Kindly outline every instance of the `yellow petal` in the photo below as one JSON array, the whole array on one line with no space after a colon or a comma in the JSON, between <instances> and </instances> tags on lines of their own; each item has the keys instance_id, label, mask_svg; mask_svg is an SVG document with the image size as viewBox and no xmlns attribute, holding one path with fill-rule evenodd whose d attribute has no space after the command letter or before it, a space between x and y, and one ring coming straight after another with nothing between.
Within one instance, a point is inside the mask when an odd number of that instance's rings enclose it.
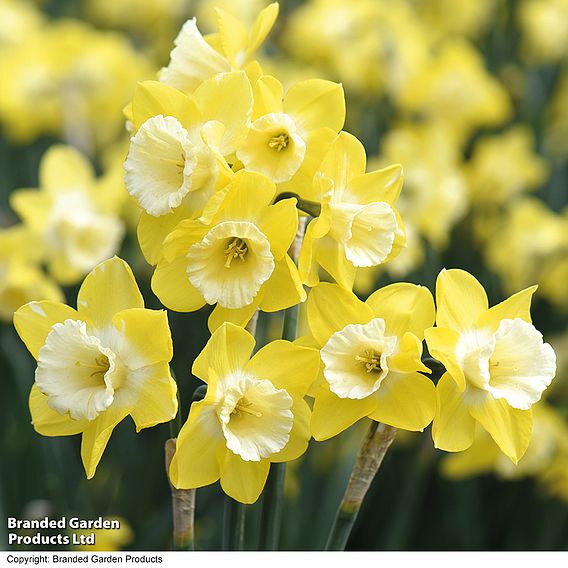
<instances>
[{"instance_id":1,"label":"yellow petal","mask_svg":"<svg viewBox=\"0 0 568 568\"><path fill-rule=\"evenodd\" d=\"M374 396L378 401L377 408L368 416L374 420L402 429L413 431L422 431L433 420L436 410L436 390L432 381L418 373L410 374L389 373Z\"/></svg>"},{"instance_id":2,"label":"yellow petal","mask_svg":"<svg viewBox=\"0 0 568 568\"><path fill-rule=\"evenodd\" d=\"M217 74L203 82L195 91L194 95L202 114L202 119L205 123L209 121L219 121L225 128L224 133L218 149L223 156L227 156L235 152L247 136L248 126L252 111L252 89L245 73L239 70L238 72L222 73Z\"/></svg>"},{"instance_id":3,"label":"yellow petal","mask_svg":"<svg viewBox=\"0 0 568 568\"><path fill-rule=\"evenodd\" d=\"M116 256L101 263L88 274L80 288L77 300L79 315L89 318L96 328L103 328L111 323L113 317L117 312L131 308L144 308L144 302L131 269L125 261Z\"/></svg>"},{"instance_id":4,"label":"yellow petal","mask_svg":"<svg viewBox=\"0 0 568 568\"><path fill-rule=\"evenodd\" d=\"M31 390L29 400L29 405L34 429L40 434L46 436L63 436L74 435L82 432L90 423L86 420L74 420L68 414L62 415L50 408L47 402L48 397L39 391L39 389L34 385Z\"/></svg>"},{"instance_id":5,"label":"yellow petal","mask_svg":"<svg viewBox=\"0 0 568 568\"><path fill-rule=\"evenodd\" d=\"M301 281L306 285L313 288L318 285L320 281L316 259L317 238L316 237L317 230L316 223L317 220L313 220L307 225L298 260L298 270Z\"/></svg>"},{"instance_id":6,"label":"yellow petal","mask_svg":"<svg viewBox=\"0 0 568 568\"><path fill-rule=\"evenodd\" d=\"M532 298L538 287L535 285L518 292L502 302L494 306L482 315L478 323L479 327L489 327L493 332L497 331L502 319L512 319L519 318L529 323L532 322L530 313L530 309Z\"/></svg>"},{"instance_id":7,"label":"yellow petal","mask_svg":"<svg viewBox=\"0 0 568 568\"><path fill-rule=\"evenodd\" d=\"M295 84L287 92L284 99L284 111L293 117L296 123L307 132L323 127L327 127L337 132L342 129L345 119L345 99L342 84L320 79L309 79Z\"/></svg>"},{"instance_id":8,"label":"yellow petal","mask_svg":"<svg viewBox=\"0 0 568 568\"><path fill-rule=\"evenodd\" d=\"M377 399L372 396L361 399L342 399L331 392L326 381L317 393L315 399L311 421L311 427L312 435L316 440L321 441L326 440L337 435L362 418L370 415L375 409L377 405Z\"/></svg>"},{"instance_id":9,"label":"yellow petal","mask_svg":"<svg viewBox=\"0 0 568 568\"><path fill-rule=\"evenodd\" d=\"M360 300L352 293L334 284L323 283L311 290L307 303L307 309L308 323L313 336L320 345L324 345L333 333L342 329L347 325L356 323L363 324L368 323L374 316L370 307Z\"/></svg>"},{"instance_id":10,"label":"yellow petal","mask_svg":"<svg viewBox=\"0 0 568 568\"><path fill-rule=\"evenodd\" d=\"M311 385L317 378L320 364L319 351L294 344L284 340L277 340L271 342L257 352L247 365L246 369L259 379L266 379L271 381L276 388L286 390L294 400L301 399L307 392Z\"/></svg>"},{"instance_id":11,"label":"yellow petal","mask_svg":"<svg viewBox=\"0 0 568 568\"><path fill-rule=\"evenodd\" d=\"M306 295L296 267L290 257L287 254L283 259L276 261L274 270L268 281L262 286L263 298L260 304L260 308L264 311L273 312L291 307L306 300Z\"/></svg>"},{"instance_id":12,"label":"yellow petal","mask_svg":"<svg viewBox=\"0 0 568 568\"><path fill-rule=\"evenodd\" d=\"M475 422L468 410L465 393L460 392L453 379L446 373L441 378L436 388L437 398L437 408L432 427L432 434L435 447L450 452L461 451L470 447L473 441L475 430Z\"/></svg>"},{"instance_id":13,"label":"yellow petal","mask_svg":"<svg viewBox=\"0 0 568 568\"><path fill-rule=\"evenodd\" d=\"M407 332L411 332L422 341L424 334L424 330L430 327L434 324L436 312L433 297L429 290L425 287L408 283L396 283L384 287L373 293L366 302L372 309L376 317L384 318L386 325L386 334L395 335L400 339Z\"/></svg>"},{"instance_id":14,"label":"yellow petal","mask_svg":"<svg viewBox=\"0 0 568 568\"><path fill-rule=\"evenodd\" d=\"M282 113L283 88L282 85L274 76L266 75L259 78L255 85L253 90L254 96L254 103L252 119L253 121L260 117L270 113Z\"/></svg>"},{"instance_id":15,"label":"yellow petal","mask_svg":"<svg viewBox=\"0 0 568 568\"><path fill-rule=\"evenodd\" d=\"M212 335L205 347L194 361L192 369L193 374L204 381L209 383L218 377L222 378L238 370L243 369L249 360L255 345L254 337L244 329L231 323L223 323Z\"/></svg>"},{"instance_id":16,"label":"yellow petal","mask_svg":"<svg viewBox=\"0 0 568 568\"><path fill-rule=\"evenodd\" d=\"M200 121L200 112L193 98L170 86L157 81L142 81L136 87L132 105L134 128L139 129L146 120L157 115L172 116L178 119L184 127L188 127L192 123L196 123Z\"/></svg>"},{"instance_id":17,"label":"yellow petal","mask_svg":"<svg viewBox=\"0 0 568 568\"><path fill-rule=\"evenodd\" d=\"M292 407L292 412L294 416L294 420L289 440L285 447L277 453L269 457L271 462L285 462L295 460L304 454L308 447L311 436L310 423L311 415L311 411L305 400L298 400Z\"/></svg>"},{"instance_id":18,"label":"yellow petal","mask_svg":"<svg viewBox=\"0 0 568 568\"><path fill-rule=\"evenodd\" d=\"M168 363L163 361L136 371L135 376L137 383L138 398L133 407L131 414L136 426L136 431L170 421L174 419L178 410L177 387L175 382L171 375Z\"/></svg>"},{"instance_id":19,"label":"yellow petal","mask_svg":"<svg viewBox=\"0 0 568 568\"><path fill-rule=\"evenodd\" d=\"M350 193L356 196L358 203L385 202L393 206L399 197L403 184L403 175L402 166L396 164L381 169L360 175L352 179L349 184Z\"/></svg>"},{"instance_id":20,"label":"yellow petal","mask_svg":"<svg viewBox=\"0 0 568 568\"><path fill-rule=\"evenodd\" d=\"M279 6L278 2L273 2L265 8L261 10L256 19L250 32L250 38L247 52L250 54L257 50L264 41L274 25L279 13Z\"/></svg>"},{"instance_id":21,"label":"yellow petal","mask_svg":"<svg viewBox=\"0 0 568 568\"><path fill-rule=\"evenodd\" d=\"M9 197L11 207L28 227L33 230L38 232L43 231L50 211L53 205L53 198L45 193L32 189L20 189L11 193Z\"/></svg>"},{"instance_id":22,"label":"yellow petal","mask_svg":"<svg viewBox=\"0 0 568 568\"><path fill-rule=\"evenodd\" d=\"M100 414L95 420L91 421L87 427L83 432L81 447L81 455L87 478L90 479L94 476L98 465L115 426L125 418L129 413L130 409L124 406L113 404L106 410Z\"/></svg>"},{"instance_id":23,"label":"yellow petal","mask_svg":"<svg viewBox=\"0 0 568 568\"><path fill-rule=\"evenodd\" d=\"M245 52L248 42L248 35L246 30L242 24L231 14L220 8L215 8L217 18L217 22L222 49L225 54L234 67L240 66L237 60L239 55Z\"/></svg>"},{"instance_id":24,"label":"yellow petal","mask_svg":"<svg viewBox=\"0 0 568 568\"><path fill-rule=\"evenodd\" d=\"M267 237L270 243L272 253L276 261L282 259L287 252L295 237L298 225L298 213L296 207L296 200L292 198L282 200L274 205L269 206L264 213L259 223L259 228Z\"/></svg>"},{"instance_id":25,"label":"yellow petal","mask_svg":"<svg viewBox=\"0 0 568 568\"><path fill-rule=\"evenodd\" d=\"M208 327L210 332L212 333L216 330L225 322L229 322L235 325L242 327L246 326L251 319L258 308L263 298L264 294L262 287L261 289L251 304L238 309L233 309L221 307L217 303L208 320Z\"/></svg>"},{"instance_id":26,"label":"yellow petal","mask_svg":"<svg viewBox=\"0 0 568 568\"><path fill-rule=\"evenodd\" d=\"M220 423L214 406L209 405L204 401L192 403L188 419L182 428L177 439L176 450L170 466L170 479L175 488L186 489L201 487L216 482L220 476L218 457L224 449L224 438Z\"/></svg>"},{"instance_id":27,"label":"yellow petal","mask_svg":"<svg viewBox=\"0 0 568 568\"><path fill-rule=\"evenodd\" d=\"M334 183L336 191L346 189L350 180L356 176L365 173L366 165L366 152L361 142L354 136L346 132L342 131L333 142L328 152L319 169L322 174L330 178Z\"/></svg>"},{"instance_id":28,"label":"yellow petal","mask_svg":"<svg viewBox=\"0 0 568 568\"><path fill-rule=\"evenodd\" d=\"M421 360L423 349L422 343L413 333L407 332L403 336L399 344L399 352L389 358L389 368L395 372L408 373L418 371L422 371L431 374L431 370L423 364Z\"/></svg>"},{"instance_id":29,"label":"yellow petal","mask_svg":"<svg viewBox=\"0 0 568 568\"><path fill-rule=\"evenodd\" d=\"M436 327L425 330L425 338L430 354L444 365L446 369L461 390L465 390L466 382L465 375L456 358L456 351L457 345L460 339L460 334L453 330Z\"/></svg>"},{"instance_id":30,"label":"yellow petal","mask_svg":"<svg viewBox=\"0 0 568 568\"><path fill-rule=\"evenodd\" d=\"M160 362L169 362L173 355L173 348L171 335L168 323L167 311L163 310L154 310L138 308L132 308L117 313L112 320L113 325L120 333L123 340L120 351L121 358L128 367L133 370Z\"/></svg>"},{"instance_id":31,"label":"yellow petal","mask_svg":"<svg viewBox=\"0 0 568 568\"><path fill-rule=\"evenodd\" d=\"M93 182L95 177L94 170L89 160L85 157L76 149L70 146L59 145L55 145L50 147L41 160L39 172L40 185L50 193L57 193L67 189L78 188L86 188Z\"/></svg>"},{"instance_id":32,"label":"yellow petal","mask_svg":"<svg viewBox=\"0 0 568 568\"><path fill-rule=\"evenodd\" d=\"M324 270L341 286L348 291L352 290L356 272L355 266L347 259L344 246L338 243L334 240L326 236L320 240L317 252L317 260Z\"/></svg>"},{"instance_id":33,"label":"yellow petal","mask_svg":"<svg viewBox=\"0 0 568 568\"><path fill-rule=\"evenodd\" d=\"M438 276L436 286L437 317L436 321L438 326L457 330L465 330L473 328L481 316L488 308L488 301L485 291L479 282L470 274L465 271L457 269L447 270L443 269Z\"/></svg>"},{"instance_id":34,"label":"yellow petal","mask_svg":"<svg viewBox=\"0 0 568 568\"><path fill-rule=\"evenodd\" d=\"M15 312L14 317L14 325L20 337L32 355L37 359L39 350L43 345L47 336L54 324L63 322L67 319L71 319L75 320L79 319L78 313L72 308L68 306L57 302L47 301L34 302L34 301L24 305Z\"/></svg>"},{"instance_id":35,"label":"yellow petal","mask_svg":"<svg viewBox=\"0 0 568 568\"><path fill-rule=\"evenodd\" d=\"M495 399L488 393L480 392L475 401L469 408L470 415L481 424L486 431L490 434L501 450L506 455L516 464L523 456L530 442L532 430L532 411L515 409L511 407L502 399Z\"/></svg>"},{"instance_id":36,"label":"yellow petal","mask_svg":"<svg viewBox=\"0 0 568 568\"><path fill-rule=\"evenodd\" d=\"M192 286L187 276L187 259L183 255L178 255L170 262L164 259L159 262L153 275L151 283L152 289L163 305L174 311L184 312L195 311L203 307L206 303L202 295L196 288Z\"/></svg>"},{"instance_id":37,"label":"yellow petal","mask_svg":"<svg viewBox=\"0 0 568 568\"><path fill-rule=\"evenodd\" d=\"M221 486L224 492L235 500L245 504L252 504L258 499L264 487L269 473L270 463L269 459L264 459L259 462L245 461L239 456L227 449L223 460L220 465Z\"/></svg>"}]
</instances>

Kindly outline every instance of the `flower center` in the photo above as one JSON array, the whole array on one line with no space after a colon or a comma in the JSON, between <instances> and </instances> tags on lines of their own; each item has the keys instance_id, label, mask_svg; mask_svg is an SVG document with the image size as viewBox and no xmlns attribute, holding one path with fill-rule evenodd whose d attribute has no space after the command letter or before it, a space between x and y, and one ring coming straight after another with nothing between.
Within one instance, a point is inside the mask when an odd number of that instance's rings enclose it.
<instances>
[{"instance_id":1,"label":"flower center","mask_svg":"<svg viewBox=\"0 0 568 568\"><path fill-rule=\"evenodd\" d=\"M248 252L248 248L246 243L242 238L234 237L229 243L224 253L226 258L225 265L224 263L225 268L230 268L233 260L239 258L243 263Z\"/></svg>"},{"instance_id":2,"label":"flower center","mask_svg":"<svg viewBox=\"0 0 568 568\"><path fill-rule=\"evenodd\" d=\"M355 355L356 361L363 363L367 373L376 372L381 373L382 371L380 360L381 354L376 352L372 349L366 349L363 355Z\"/></svg>"},{"instance_id":3,"label":"flower center","mask_svg":"<svg viewBox=\"0 0 568 568\"><path fill-rule=\"evenodd\" d=\"M107 356L101 353L94 359L93 363L87 363L79 360L75 362L75 366L80 367L87 369L91 369L90 377L96 377L102 380L107 372L110 368L110 362Z\"/></svg>"},{"instance_id":4,"label":"flower center","mask_svg":"<svg viewBox=\"0 0 568 568\"><path fill-rule=\"evenodd\" d=\"M245 397L242 397L237 403L231 413L231 417L236 416L240 413L243 413L260 418L262 417L262 412L254 410L254 409L250 407L254 404Z\"/></svg>"},{"instance_id":5,"label":"flower center","mask_svg":"<svg viewBox=\"0 0 568 568\"><path fill-rule=\"evenodd\" d=\"M285 149L288 145L290 141L289 135L286 133L281 133L281 134L274 136L270 139L268 144L270 148L274 149L279 152Z\"/></svg>"}]
</instances>

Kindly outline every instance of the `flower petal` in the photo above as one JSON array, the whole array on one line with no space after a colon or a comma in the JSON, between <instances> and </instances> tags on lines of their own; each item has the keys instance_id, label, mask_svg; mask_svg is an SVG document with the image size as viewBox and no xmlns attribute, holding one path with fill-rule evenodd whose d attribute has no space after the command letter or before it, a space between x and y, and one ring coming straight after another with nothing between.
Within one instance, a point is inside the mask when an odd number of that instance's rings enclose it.
<instances>
[{"instance_id":1,"label":"flower petal","mask_svg":"<svg viewBox=\"0 0 568 568\"><path fill-rule=\"evenodd\" d=\"M308 323L313 336L322 347L328 340L332 334L350 324L367 324L374 316L370 307L360 300L352 293L335 284L323 283L311 290L307 303L307 309Z\"/></svg>"},{"instance_id":2,"label":"flower petal","mask_svg":"<svg viewBox=\"0 0 568 568\"><path fill-rule=\"evenodd\" d=\"M259 462L249 461L245 461L237 455L227 449L223 460L220 465L221 486L224 492L235 500L245 504L252 504L258 499L265 485L269 473L270 463L269 459L263 459Z\"/></svg>"},{"instance_id":3,"label":"flower petal","mask_svg":"<svg viewBox=\"0 0 568 568\"><path fill-rule=\"evenodd\" d=\"M144 308L144 302L131 269L125 261L116 256L101 263L88 274L80 288L77 300L78 310L81 317L86 316L93 323L96 328L103 328L112 322L112 318L117 312L131 308Z\"/></svg>"},{"instance_id":4,"label":"flower petal","mask_svg":"<svg viewBox=\"0 0 568 568\"><path fill-rule=\"evenodd\" d=\"M169 472L171 483L178 489L188 489L200 487L216 482L220 478L219 457L225 450L223 433L214 406L209 405L204 401L192 403L188 419L177 437L176 450L171 463Z\"/></svg>"},{"instance_id":5,"label":"flower petal","mask_svg":"<svg viewBox=\"0 0 568 568\"><path fill-rule=\"evenodd\" d=\"M401 164L396 164L355 177L349 182L349 192L357 198L357 202L362 204L379 201L387 203L393 207L401 192L403 183L403 173Z\"/></svg>"},{"instance_id":6,"label":"flower petal","mask_svg":"<svg viewBox=\"0 0 568 568\"><path fill-rule=\"evenodd\" d=\"M210 332L212 333L220 327L223 323L228 322L241 327L246 326L252 318L259 306L264 296L263 287L254 298L251 304L245 306L237 309L225 308L217 304L210 315L208 321L208 327Z\"/></svg>"},{"instance_id":7,"label":"flower petal","mask_svg":"<svg viewBox=\"0 0 568 568\"><path fill-rule=\"evenodd\" d=\"M76 149L70 146L60 145L55 145L50 147L41 161L39 172L40 186L46 189L48 193L54 194L69 189L80 187L87 188L94 182L95 175L94 170L89 160Z\"/></svg>"},{"instance_id":8,"label":"flower petal","mask_svg":"<svg viewBox=\"0 0 568 568\"><path fill-rule=\"evenodd\" d=\"M37 359L39 350L43 345L53 325L57 323L62 323L67 319L78 320L79 316L78 312L72 308L64 304L50 301L34 301L24 305L17 310L14 315L14 325L20 337L32 355Z\"/></svg>"},{"instance_id":9,"label":"flower petal","mask_svg":"<svg viewBox=\"0 0 568 568\"><path fill-rule=\"evenodd\" d=\"M273 312L288 308L298 304L304 302L306 298L306 294L299 276L298 271L291 258L287 254L283 259L276 261L274 270L270 278L263 286L263 298L260 304L260 308L264 311Z\"/></svg>"},{"instance_id":10,"label":"flower petal","mask_svg":"<svg viewBox=\"0 0 568 568\"><path fill-rule=\"evenodd\" d=\"M473 442L475 431L475 421L469 413L466 401L466 394L460 391L452 378L446 373L441 378L436 388L437 398L437 408L432 427L432 434L435 447L450 452L462 451L470 447Z\"/></svg>"},{"instance_id":11,"label":"flower petal","mask_svg":"<svg viewBox=\"0 0 568 568\"><path fill-rule=\"evenodd\" d=\"M311 411L305 400L298 400L292 407L292 412L294 416L294 421L289 440L285 447L277 453L269 457L271 462L286 462L294 460L298 458L304 454L308 447L311 436L310 423L311 415Z\"/></svg>"},{"instance_id":12,"label":"flower petal","mask_svg":"<svg viewBox=\"0 0 568 568\"><path fill-rule=\"evenodd\" d=\"M436 289L437 317L436 321L438 326L458 330L466 330L474 327L482 315L488 308L488 300L484 289L475 277L465 271L457 269L447 270L443 269L437 278Z\"/></svg>"},{"instance_id":13,"label":"flower petal","mask_svg":"<svg viewBox=\"0 0 568 568\"><path fill-rule=\"evenodd\" d=\"M377 408L368 416L372 419L401 429L413 431L422 431L433 420L436 410L436 390L432 381L419 373L409 374L389 373L374 396L378 401Z\"/></svg>"},{"instance_id":14,"label":"flower petal","mask_svg":"<svg viewBox=\"0 0 568 568\"><path fill-rule=\"evenodd\" d=\"M286 390L294 400L301 399L307 392L311 385L316 379L319 371L320 361L319 354L317 350L297 345L284 340L277 340L271 342L258 351L246 366L246 370L251 373L259 380L264 379L270 380L276 388Z\"/></svg>"},{"instance_id":15,"label":"flower petal","mask_svg":"<svg viewBox=\"0 0 568 568\"><path fill-rule=\"evenodd\" d=\"M440 361L462 391L466 388L466 381L464 372L456 360L456 349L460 338L460 334L454 330L436 327L427 329L424 333L429 352L432 356Z\"/></svg>"},{"instance_id":16,"label":"flower petal","mask_svg":"<svg viewBox=\"0 0 568 568\"><path fill-rule=\"evenodd\" d=\"M316 394L311 421L312 436L319 441L326 440L337 435L362 418L368 416L373 413L377 406L377 399L372 396L361 399L356 399L340 398L330 391L328 384L325 382Z\"/></svg>"},{"instance_id":17,"label":"flower petal","mask_svg":"<svg viewBox=\"0 0 568 568\"><path fill-rule=\"evenodd\" d=\"M271 251L276 261L282 259L287 252L295 237L298 225L298 213L296 207L296 200L291 198L282 200L275 204L268 207L259 222L259 228L267 237L270 243Z\"/></svg>"},{"instance_id":18,"label":"flower petal","mask_svg":"<svg viewBox=\"0 0 568 568\"><path fill-rule=\"evenodd\" d=\"M493 398L489 393L479 393L474 404L471 405L469 411L472 417L479 422L490 434L501 450L505 454L516 464L523 456L530 442L532 430L532 411L515 409L509 406L505 400Z\"/></svg>"},{"instance_id":19,"label":"flower petal","mask_svg":"<svg viewBox=\"0 0 568 568\"><path fill-rule=\"evenodd\" d=\"M350 180L354 177L365 173L366 165L366 154L363 144L354 136L346 132L342 131L335 139L330 148L318 171L332 180L334 184L334 194L340 199Z\"/></svg>"}]
</instances>

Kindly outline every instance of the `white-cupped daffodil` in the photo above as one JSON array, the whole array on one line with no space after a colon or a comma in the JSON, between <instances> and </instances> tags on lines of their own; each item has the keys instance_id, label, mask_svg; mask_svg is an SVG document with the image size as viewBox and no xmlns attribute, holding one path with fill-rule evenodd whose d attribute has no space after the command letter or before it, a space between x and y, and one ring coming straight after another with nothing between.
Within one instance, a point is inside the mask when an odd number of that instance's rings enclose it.
<instances>
[{"instance_id":1,"label":"white-cupped daffodil","mask_svg":"<svg viewBox=\"0 0 568 568\"><path fill-rule=\"evenodd\" d=\"M139 242L146 259L152 264L156 264L163 239L181 220L198 218L215 192L227 185L233 174L226 160L231 158L247 135L252 106L252 90L246 75L239 71L219 74L207 80L191 95L155 81L142 82L138 85L132 102L131 113L134 131L125 165L125 182L128 192L143 209L138 229Z\"/></svg>"},{"instance_id":2,"label":"white-cupped daffodil","mask_svg":"<svg viewBox=\"0 0 568 568\"><path fill-rule=\"evenodd\" d=\"M380 265L397 255L407 242L402 220L395 207L403 182L402 166L396 165L366 173L366 155L364 147L357 138L346 132L341 132L336 138L314 177L312 193L306 197L321 203L321 214L308 225L299 260L299 268L303 282L309 286L316 286L319 281L319 265L344 288L352 290L357 267L368 267Z\"/></svg>"},{"instance_id":3,"label":"white-cupped daffodil","mask_svg":"<svg viewBox=\"0 0 568 568\"><path fill-rule=\"evenodd\" d=\"M463 451L472 445L477 422L489 432L503 453L516 463L524 454L531 439L532 419L531 406L539 400L556 374L556 356L551 346L543 341L543 335L531 324L530 311L531 298L537 287L533 286L517 293L489 309L487 296L481 284L470 274L462 270L442 270L438 277L436 287L437 312L436 327L426 330L425 335L430 354L444 364L447 371L437 384L438 403L432 431L435 447L448 451Z\"/></svg>"},{"instance_id":4,"label":"white-cupped daffodil","mask_svg":"<svg viewBox=\"0 0 568 568\"><path fill-rule=\"evenodd\" d=\"M29 401L33 426L38 433L47 436L64 436L82 434L81 455L87 477L92 478L115 426L130 414L138 431L173 419L177 412L177 390L168 365L174 353L166 311L145 309L144 302L130 268L123 260L114 257L97 266L85 279L79 291L76 310L64 304L50 301L30 302L14 313L14 327L38 363Z\"/></svg>"},{"instance_id":5,"label":"white-cupped daffodil","mask_svg":"<svg viewBox=\"0 0 568 568\"><path fill-rule=\"evenodd\" d=\"M423 332L432 325L435 317L434 300L427 288L407 283L392 284L376 291L364 302L336 284L322 283L311 291L307 304L307 316L312 339L305 339L307 345L316 344L320 350L321 375L310 391L315 397L311 424L312 434L316 440L325 440L338 434L362 418L366 417L399 428L412 431L423 430L433 419L436 406L435 388L433 382L422 374L431 372L421 361Z\"/></svg>"},{"instance_id":6,"label":"white-cupped daffodil","mask_svg":"<svg viewBox=\"0 0 568 568\"><path fill-rule=\"evenodd\" d=\"M306 171L312 168L311 175L323 156L334 136L343 126L345 118L345 104L343 88L340 84L321 79L313 79L301 81L290 87L284 95L281 83L274 77L266 75L258 78L254 86L254 102L251 126L247 137L237 152L237 156L247 170L263 174L276 183L281 184L288 182L291 190L299 192L298 182L306 177ZM285 185L281 189L289 189Z\"/></svg>"},{"instance_id":7,"label":"white-cupped daffodil","mask_svg":"<svg viewBox=\"0 0 568 568\"><path fill-rule=\"evenodd\" d=\"M98 264L117 252L124 233L124 225L115 206L116 200L106 198L107 194L97 180L92 165L79 151L69 146L57 145L50 148L42 158L39 171L40 189L18 189L11 196L10 203L29 229L43 245L45 261L52 276L62 284L74 284Z\"/></svg>"},{"instance_id":8,"label":"white-cupped daffodil","mask_svg":"<svg viewBox=\"0 0 568 568\"><path fill-rule=\"evenodd\" d=\"M297 231L298 217L294 199L284 199L271 206L277 189L269 179L259 174L240 170L234 176L224 195L224 199L209 208L210 223L193 220L182 221L164 240L162 253L152 279L152 288L162 303L170 309L184 312L198 310L206 304L216 305L209 320L211 332L226 320L239 325L246 325L257 309L270 312L284 309L305 301L306 295L293 262L287 253Z\"/></svg>"},{"instance_id":9,"label":"white-cupped daffodil","mask_svg":"<svg viewBox=\"0 0 568 568\"><path fill-rule=\"evenodd\" d=\"M177 446L169 471L172 484L178 488L186 489L202 487L220 480L223 492L242 503L254 503L265 485L271 462L287 462L298 458L306 451L310 437L310 409L303 398L318 372L319 360L317 351L282 340L271 342L251 357L255 344L253 336L242 328L229 323L225 323L215 331L202 352L193 363L192 373L207 383L207 394L203 400L192 404L188 418L177 439Z\"/></svg>"},{"instance_id":10,"label":"white-cupped daffodil","mask_svg":"<svg viewBox=\"0 0 568 568\"><path fill-rule=\"evenodd\" d=\"M218 73L228 72L245 68L251 62L254 54L262 44L271 30L277 18L279 9L278 3L273 3L260 11L250 31L239 21L226 11L219 8L216 9L217 16L218 32L204 36L200 32L195 18L188 20L183 26L175 41L175 46L171 53L168 66L162 69L159 77L161 82L190 94L204 81Z\"/></svg>"}]
</instances>

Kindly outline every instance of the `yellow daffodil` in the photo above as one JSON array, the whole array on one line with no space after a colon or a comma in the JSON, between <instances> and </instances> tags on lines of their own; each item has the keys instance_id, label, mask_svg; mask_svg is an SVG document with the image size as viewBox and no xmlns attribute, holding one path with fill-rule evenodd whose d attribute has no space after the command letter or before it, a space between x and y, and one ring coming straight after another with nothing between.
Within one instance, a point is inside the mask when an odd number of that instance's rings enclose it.
<instances>
[{"instance_id":1,"label":"yellow daffodil","mask_svg":"<svg viewBox=\"0 0 568 568\"><path fill-rule=\"evenodd\" d=\"M57 284L44 274L39 265L42 255L40 243L22 224L6 229L0 229L0 319L7 322L11 322L14 312L21 306L31 301L40 300L63 301L63 295Z\"/></svg>"},{"instance_id":2,"label":"yellow daffodil","mask_svg":"<svg viewBox=\"0 0 568 568\"><path fill-rule=\"evenodd\" d=\"M160 71L160 81L187 93L193 92L202 82L216 74L244 68L251 60L255 52L262 44L271 30L278 15L278 3L272 3L259 13L250 31L231 14L219 8L216 9L218 21L218 32L204 37L199 30L195 18L189 20L185 23L175 41L175 48L172 50L169 65Z\"/></svg>"},{"instance_id":3,"label":"yellow daffodil","mask_svg":"<svg viewBox=\"0 0 568 568\"><path fill-rule=\"evenodd\" d=\"M260 350L251 358L255 343L253 336L245 330L226 322L212 335L205 348L193 364L192 373L207 383L207 393L204 400L192 404L188 418L177 439L177 449L170 466L170 480L175 487L185 489L201 487L220 480L224 493L243 503L254 503L258 498L266 481L271 462L287 462L298 458L306 451L310 437L309 425L310 410L303 398L317 374L319 363L317 351L280 340L272 342Z\"/></svg>"},{"instance_id":4,"label":"yellow daffodil","mask_svg":"<svg viewBox=\"0 0 568 568\"><path fill-rule=\"evenodd\" d=\"M22 188L11 195L11 204L33 234L44 244L45 256L50 272L62 284L74 284L100 262L112 256L119 248L125 228L113 206L113 201L105 198L105 194L99 190L93 169L89 161L79 152L71 147L59 145L50 148L43 157L40 166L40 190Z\"/></svg>"},{"instance_id":5,"label":"yellow daffodil","mask_svg":"<svg viewBox=\"0 0 568 568\"><path fill-rule=\"evenodd\" d=\"M284 96L282 84L272 76L261 76L254 86L254 103L251 126L247 137L237 152L237 156L247 170L263 174L276 183L289 182L294 191L300 192L293 178L307 160L307 167L321 160L333 135L343 128L345 117L345 103L342 85L321 79L314 79L302 81L289 88Z\"/></svg>"},{"instance_id":6,"label":"yellow daffodil","mask_svg":"<svg viewBox=\"0 0 568 568\"><path fill-rule=\"evenodd\" d=\"M532 418L531 406L538 401L556 373L556 358L553 348L543 341L542 335L530 322L530 302L536 286L525 289L490 309L485 291L479 282L467 272L455 269L442 271L438 277L436 287L437 310L436 327L426 330L425 335L430 353L444 364L447 370L437 385L438 404L432 432L436 447L448 451L463 451L472 445L477 422L489 432L503 453L516 463L524 454L531 438Z\"/></svg>"},{"instance_id":7,"label":"yellow daffodil","mask_svg":"<svg viewBox=\"0 0 568 568\"><path fill-rule=\"evenodd\" d=\"M314 178L314 184L319 194L318 199L322 204L321 215L308 225L299 260L300 275L307 285L314 286L319 282L318 265L322 266L341 286L350 290L353 284L357 267L376 266L395 256L405 244L405 235L402 221L394 206L402 187L402 167L397 165L366 173L366 156L364 147L353 135L343 132L337 136Z\"/></svg>"},{"instance_id":8,"label":"yellow daffodil","mask_svg":"<svg viewBox=\"0 0 568 568\"><path fill-rule=\"evenodd\" d=\"M334 284L322 283L311 291L307 305L308 324L314 341L320 349L322 372L316 387L311 427L315 440L323 440L333 437L364 417L407 430L423 430L432 420L436 406L434 382L418 372L431 372L421 362L423 333L434 321L435 313L433 297L427 288L407 283L392 284L376 291L363 303L354 294Z\"/></svg>"},{"instance_id":9,"label":"yellow daffodil","mask_svg":"<svg viewBox=\"0 0 568 568\"><path fill-rule=\"evenodd\" d=\"M38 32L44 24L44 20L41 12L32 3L19 0L0 0L0 47L19 44L24 42L26 38Z\"/></svg>"},{"instance_id":10,"label":"yellow daffodil","mask_svg":"<svg viewBox=\"0 0 568 568\"><path fill-rule=\"evenodd\" d=\"M138 85L132 104L133 127L137 131L131 139L130 148L125 164L125 183L129 193L143 209L138 231L140 245L148 262L156 264L161 244L166 236L181 220L197 218L215 192L225 186L230 180L232 173L225 158L230 158L246 137L252 106L252 92L249 81L243 71L218 74L202 83L193 94L188 95L158 82L145 82Z\"/></svg>"},{"instance_id":11,"label":"yellow daffodil","mask_svg":"<svg viewBox=\"0 0 568 568\"><path fill-rule=\"evenodd\" d=\"M152 280L152 288L163 304L174 311L195 311L206 304L217 305L209 320L210 329L214 331L224 320L245 326L257 309L271 312L287 308L303 301L306 296L293 262L287 253L296 233L298 221L294 198L283 200L271 206L277 187L262 175L242 170L235 174L222 202L217 205L209 223L193 220L182 221L165 239L161 256Z\"/></svg>"},{"instance_id":12,"label":"yellow daffodil","mask_svg":"<svg viewBox=\"0 0 568 568\"><path fill-rule=\"evenodd\" d=\"M38 433L47 436L63 436L82 433L81 454L87 477L92 478L115 426L130 414L138 431L173 419L177 412L176 384L170 375L169 365L173 352L166 312L146 309L132 272L123 260L115 257L98 265L85 279L78 294L77 310L63 304L49 301L31 302L20 308L14 315L14 324L18 333L38 363L29 401L33 426Z\"/></svg>"}]
</instances>

